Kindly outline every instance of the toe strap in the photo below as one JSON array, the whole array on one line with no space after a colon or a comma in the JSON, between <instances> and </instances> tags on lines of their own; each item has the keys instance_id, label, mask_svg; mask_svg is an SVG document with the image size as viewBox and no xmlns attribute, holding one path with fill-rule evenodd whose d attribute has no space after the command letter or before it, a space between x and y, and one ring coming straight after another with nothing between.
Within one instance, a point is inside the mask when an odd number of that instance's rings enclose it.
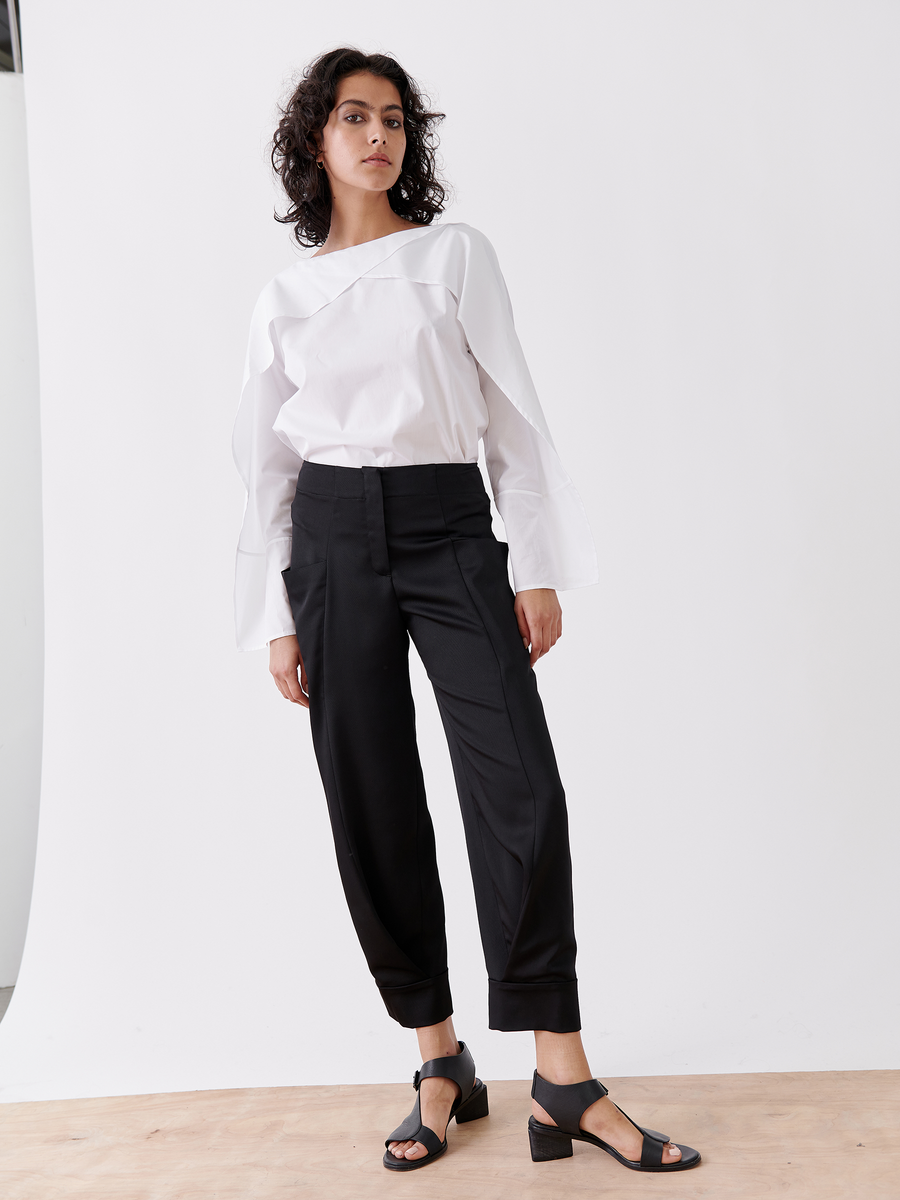
<instances>
[{"instance_id":1,"label":"toe strap","mask_svg":"<svg viewBox=\"0 0 900 1200\"><path fill-rule=\"evenodd\" d=\"M640 1163L641 1167L658 1167L662 1165L663 1150L669 1139L667 1135L644 1127L639 1127L643 1135L643 1142Z\"/></svg>"},{"instance_id":2,"label":"toe strap","mask_svg":"<svg viewBox=\"0 0 900 1200\"><path fill-rule=\"evenodd\" d=\"M437 1153L442 1149L444 1143L439 1139L434 1131L420 1123L412 1126L408 1118L385 1142L386 1148L393 1142L413 1141L422 1144L431 1156Z\"/></svg>"},{"instance_id":3,"label":"toe strap","mask_svg":"<svg viewBox=\"0 0 900 1200\"><path fill-rule=\"evenodd\" d=\"M424 1125L420 1127L413 1140L420 1143L425 1146L429 1154L435 1154L442 1149L443 1143L437 1136L435 1132Z\"/></svg>"},{"instance_id":4,"label":"toe strap","mask_svg":"<svg viewBox=\"0 0 900 1200\"><path fill-rule=\"evenodd\" d=\"M389 1147L392 1142L414 1141L424 1145L429 1154L436 1154L445 1145L438 1138L434 1131L422 1124L421 1118L420 1098L417 1094L415 1103L410 1113L405 1119L385 1140L385 1147Z\"/></svg>"}]
</instances>

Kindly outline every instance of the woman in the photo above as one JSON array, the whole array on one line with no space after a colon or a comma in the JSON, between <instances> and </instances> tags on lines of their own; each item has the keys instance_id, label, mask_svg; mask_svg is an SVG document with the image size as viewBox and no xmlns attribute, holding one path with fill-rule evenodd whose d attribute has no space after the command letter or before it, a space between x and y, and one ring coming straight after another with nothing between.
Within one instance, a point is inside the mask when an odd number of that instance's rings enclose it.
<instances>
[{"instance_id":1,"label":"woman","mask_svg":"<svg viewBox=\"0 0 900 1200\"><path fill-rule=\"evenodd\" d=\"M446 195L435 175L433 126L444 115L428 111L414 83L390 57L343 48L326 53L308 67L282 113L271 156L291 203L287 216L299 244L319 250L279 274L262 292L253 316L244 391L235 430L235 458L249 493L237 562L236 609L239 648L269 647L271 673L283 697L309 709L314 746L327 798L342 882L361 945L391 1017L417 1031L421 1058L414 1111L386 1140L385 1167L415 1170L444 1153L448 1119L471 1120L488 1114L487 1092L452 1024L442 896L416 744L406 653L412 636L433 684L448 739L462 810L489 980L491 1029L534 1030L537 1057L529 1135L535 1161L569 1156L573 1137L597 1145L634 1170L681 1170L700 1161L697 1152L632 1124L593 1079L581 1044L566 807L532 667L562 635L557 589L597 582L596 558L583 507L554 449L513 325L508 296L493 249L483 234L463 223L433 224ZM479 438L509 544L496 541L477 459Z\"/></svg>"}]
</instances>

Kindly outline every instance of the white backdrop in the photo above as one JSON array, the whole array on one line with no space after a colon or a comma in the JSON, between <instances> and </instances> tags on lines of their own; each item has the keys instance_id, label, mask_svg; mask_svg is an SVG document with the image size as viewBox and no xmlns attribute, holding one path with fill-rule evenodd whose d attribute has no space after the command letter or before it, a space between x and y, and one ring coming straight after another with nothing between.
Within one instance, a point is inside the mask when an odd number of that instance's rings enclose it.
<instances>
[{"instance_id":1,"label":"white backdrop","mask_svg":"<svg viewBox=\"0 0 900 1200\"><path fill-rule=\"evenodd\" d=\"M386 1018L344 910L305 716L276 695L262 654L238 655L232 645L231 570L243 496L228 451L250 312L260 285L293 258L286 231L270 219L274 193L264 160L275 100L292 69L343 41L394 53L447 114L442 154L457 197L446 217L476 224L493 240L508 280L521 337L562 456L588 505L602 564L602 586L564 595L566 638L537 670L571 805L585 1038L598 1075L899 1067L896 919L898 584L898 74L900 8L873 0L556 4L552 11L474 2L396 12L350 0L338 7L268 0L247 6L166 0L151 11L100 0L89 11L55 0L32 0L24 15L44 420L47 663L44 781L34 904L19 987L0 1034L4 1100L237 1086L404 1080L418 1062L413 1035ZM418 672L420 727L446 892L457 1024L487 1078L529 1076L529 1035L486 1032L486 986L450 771L433 703Z\"/></svg>"}]
</instances>

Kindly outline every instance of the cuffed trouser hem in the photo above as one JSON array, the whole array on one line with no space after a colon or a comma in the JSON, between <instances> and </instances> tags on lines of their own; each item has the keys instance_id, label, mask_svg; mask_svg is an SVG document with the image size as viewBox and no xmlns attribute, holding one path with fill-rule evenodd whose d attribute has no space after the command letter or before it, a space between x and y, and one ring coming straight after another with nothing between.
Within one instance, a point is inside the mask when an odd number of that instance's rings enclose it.
<instances>
[{"instance_id":1,"label":"cuffed trouser hem","mask_svg":"<svg viewBox=\"0 0 900 1200\"><path fill-rule=\"evenodd\" d=\"M447 970L441 975L413 984L400 987L380 987L379 990L389 1015L403 1027L412 1028L437 1024L447 1019L453 1011L451 994Z\"/></svg>"},{"instance_id":2,"label":"cuffed trouser hem","mask_svg":"<svg viewBox=\"0 0 900 1200\"><path fill-rule=\"evenodd\" d=\"M489 979L489 1028L501 1031L546 1030L559 1033L577 1032L581 1028L577 981L538 983L524 983L502 982Z\"/></svg>"}]
</instances>

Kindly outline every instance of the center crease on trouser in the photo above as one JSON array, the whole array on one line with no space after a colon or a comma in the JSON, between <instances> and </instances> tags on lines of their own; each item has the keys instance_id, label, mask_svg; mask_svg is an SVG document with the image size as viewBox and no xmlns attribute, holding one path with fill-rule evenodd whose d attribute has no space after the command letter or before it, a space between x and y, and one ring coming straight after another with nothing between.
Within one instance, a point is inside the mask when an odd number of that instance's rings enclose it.
<instances>
[{"instance_id":1,"label":"center crease on trouser","mask_svg":"<svg viewBox=\"0 0 900 1200\"><path fill-rule=\"evenodd\" d=\"M406 1027L436 1024L451 1014L443 897L418 750L408 663L410 637L429 675L446 735L462 814L488 979L490 1027L497 1029L571 1031L579 1029L570 857L565 799L536 681L517 626L508 574L508 547L493 535L490 504L477 463L354 468L304 462L292 506L292 558L284 576L309 685L311 734L329 811L341 881L363 952L390 1015Z\"/></svg>"}]
</instances>

